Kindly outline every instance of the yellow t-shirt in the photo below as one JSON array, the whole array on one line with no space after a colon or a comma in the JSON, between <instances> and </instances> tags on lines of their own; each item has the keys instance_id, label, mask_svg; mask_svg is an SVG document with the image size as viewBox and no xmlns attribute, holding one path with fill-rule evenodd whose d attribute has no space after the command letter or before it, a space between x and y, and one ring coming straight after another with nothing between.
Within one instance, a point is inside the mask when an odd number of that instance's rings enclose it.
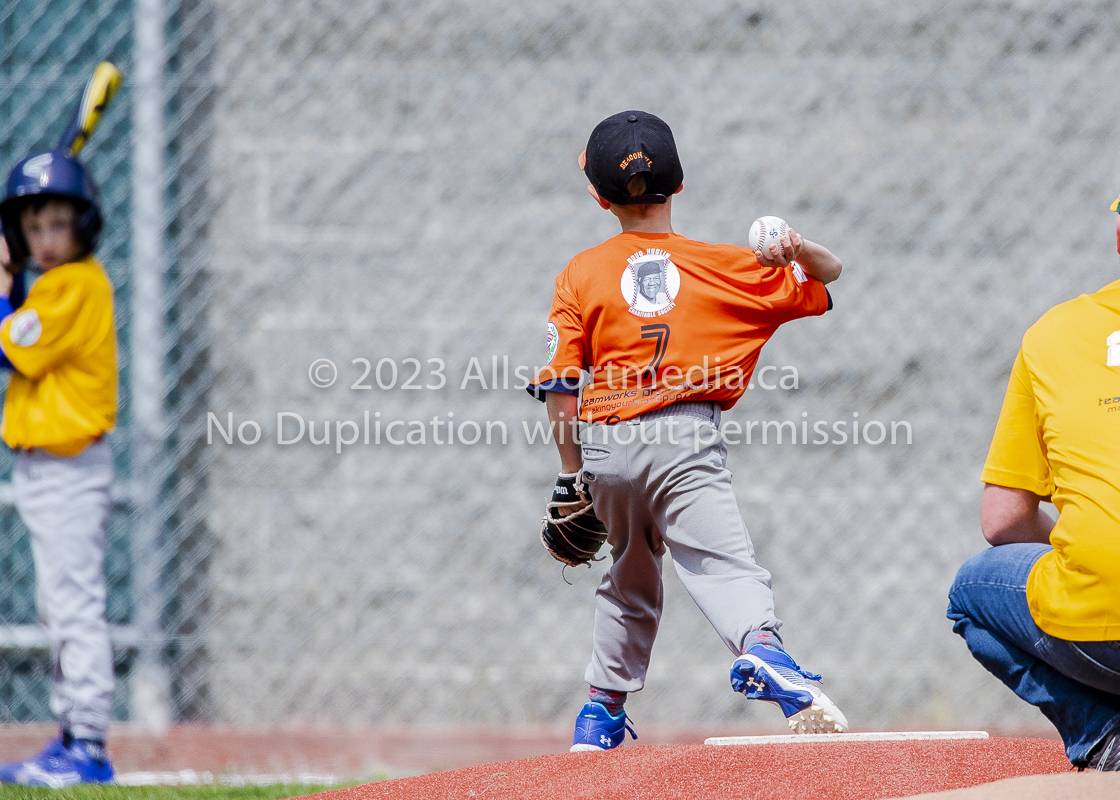
<instances>
[{"instance_id":1,"label":"yellow t-shirt","mask_svg":"<svg viewBox=\"0 0 1120 800\"><path fill-rule=\"evenodd\" d=\"M113 318L113 289L108 277L97 260L92 256L48 270L34 283L23 306L0 323L0 347L15 368L9 383L0 433L10 448L40 447L62 456L76 455L115 424L117 393L116 340Z\"/></svg>"},{"instance_id":2,"label":"yellow t-shirt","mask_svg":"<svg viewBox=\"0 0 1120 800\"><path fill-rule=\"evenodd\" d=\"M1049 538L1054 549L1038 560L1028 578L1027 598L1034 621L1048 634L1071 641L1120 641L1120 284L1118 280L1095 293L1055 306L1026 332L1012 374L982 478L984 482L1051 496L1061 515Z\"/></svg>"}]
</instances>

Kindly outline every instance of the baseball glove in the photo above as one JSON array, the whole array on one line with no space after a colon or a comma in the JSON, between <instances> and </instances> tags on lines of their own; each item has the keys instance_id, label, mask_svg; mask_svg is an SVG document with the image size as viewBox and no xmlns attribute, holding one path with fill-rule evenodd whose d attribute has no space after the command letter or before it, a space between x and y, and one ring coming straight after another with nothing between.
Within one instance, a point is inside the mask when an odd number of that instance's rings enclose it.
<instances>
[{"instance_id":1,"label":"baseball glove","mask_svg":"<svg viewBox=\"0 0 1120 800\"><path fill-rule=\"evenodd\" d=\"M587 564L593 560L607 538L607 529L595 515L593 501L586 485L582 480L582 473L559 474L551 500L546 507L546 514L542 521L541 540L547 550L557 560L572 567ZM564 513L579 503L586 504L569 513Z\"/></svg>"}]
</instances>

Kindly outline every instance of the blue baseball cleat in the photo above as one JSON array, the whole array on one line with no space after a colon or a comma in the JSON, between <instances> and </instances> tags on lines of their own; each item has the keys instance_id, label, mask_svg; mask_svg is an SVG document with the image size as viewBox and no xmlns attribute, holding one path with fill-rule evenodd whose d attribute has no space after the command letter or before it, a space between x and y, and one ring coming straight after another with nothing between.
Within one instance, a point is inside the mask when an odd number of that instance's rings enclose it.
<instances>
[{"instance_id":1,"label":"blue baseball cleat","mask_svg":"<svg viewBox=\"0 0 1120 800\"><path fill-rule=\"evenodd\" d=\"M114 774L113 768L103 748L99 744L86 740L74 739L69 747L64 747L61 737L48 743L39 754L28 760L0 764L0 785L9 784L54 788L62 788L83 783L106 783L112 781Z\"/></svg>"},{"instance_id":2,"label":"blue baseball cleat","mask_svg":"<svg viewBox=\"0 0 1120 800\"><path fill-rule=\"evenodd\" d=\"M612 716L605 706L598 702L587 702L577 717L571 752L583 752L607 750L615 748L623 744L627 730L633 738L638 738L628 723L628 718L623 710L618 716Z\"/></svg>"},{"instance_id":3,"label":"blue baseball cleat","mask_svg":"<svg viewBox=\"0 0 1120 800\"><path fill-rule=\"evenodd\" d=\"M731 669L731 688L747 697L774 703L780 707L791 729L798 734L838 733L847 731L848 723L843 714L821 689L807 681L820 682L821 676L802 670L788 654L781 650L756 644L735 661Z\"/></svg>"}]
</instances>

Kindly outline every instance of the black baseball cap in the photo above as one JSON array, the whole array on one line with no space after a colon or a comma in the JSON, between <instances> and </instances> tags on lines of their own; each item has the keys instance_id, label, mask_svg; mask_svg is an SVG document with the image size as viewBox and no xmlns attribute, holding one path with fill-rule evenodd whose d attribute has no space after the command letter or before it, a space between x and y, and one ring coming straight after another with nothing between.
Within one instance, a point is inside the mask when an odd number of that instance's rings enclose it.
<instances>
[{"instance_id":1,"label":"black baseball cap","mask_svg":"<svg viewBox=\"0 0 1120 800\"><path fill-rule=\"evenodd\" d=\"M683 173L671 129L662 119L646 112L631 110L613 115L605 119L593 129L587 145L584 173L601 198L609 202L621 205L640 204L662 204L683 184ZM646 194L631 197L626 190L627 183L635 174L647 173Z\"/></svg>"}]
</instances>

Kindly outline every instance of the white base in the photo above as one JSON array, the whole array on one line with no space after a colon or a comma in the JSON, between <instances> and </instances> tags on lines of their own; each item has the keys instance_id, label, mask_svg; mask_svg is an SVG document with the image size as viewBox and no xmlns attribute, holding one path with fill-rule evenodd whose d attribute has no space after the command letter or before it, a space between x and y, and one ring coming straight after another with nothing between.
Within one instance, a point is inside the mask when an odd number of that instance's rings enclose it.
<instances>
[{"instance_id":1,"label":"white base","mask_svg":"<svg viewBox=\"0 0 1120 800\"><path fill-rule=\"evenodd\" d=\"M713 737L705 740L705 744L718 746L739 745L794 744L812 744L836 742L922 741L935 740L981 740L990 738L986 731L934 731L932 732L878 732L856 733L835 733L804 735L776 735Z\"/></svg>"}]
</instances>

